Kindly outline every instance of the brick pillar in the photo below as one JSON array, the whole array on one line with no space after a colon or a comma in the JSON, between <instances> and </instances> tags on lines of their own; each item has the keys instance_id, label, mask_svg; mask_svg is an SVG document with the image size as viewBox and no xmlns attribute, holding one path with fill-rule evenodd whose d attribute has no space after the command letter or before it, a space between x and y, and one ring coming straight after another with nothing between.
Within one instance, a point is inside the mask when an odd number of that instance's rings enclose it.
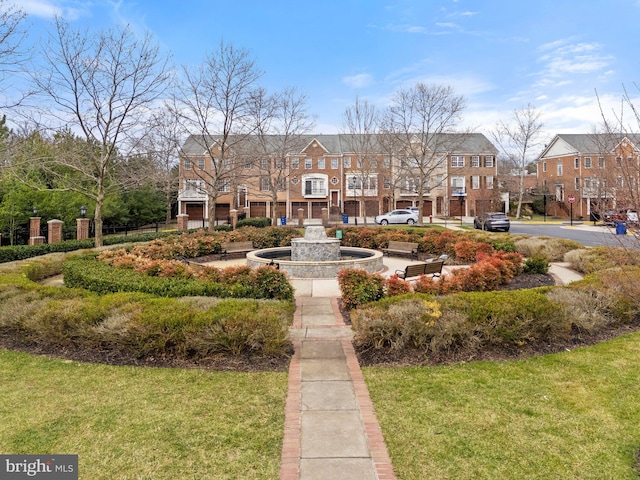
<instances>
[{"instance_id":1,"label":"brick pillar","mask_svg":"<svg viewBox=\"0 0 640 480\"><path fill-rule=\"evenodd\" d=\"M89 238L89 233L90 219L86 218L77 218L77 240L84 240Z\"/></svg>"},{"instance_id":2,"label":"brick pillar","mask_svg":"<svg viewBox=\"0 0 640 480\"><path fill-rule=\"evenodd\" d=\"M235 230L238 219L238 211L235 209L231 209L230 212L231 224L233 229Z\"/></svg>"},{"instance_id":3,"label":"brick pillar","mask_svg":"<svg viewBox=\"0 0 640 480\"><path fill-rule=\"evenodd\" d=\"M30 236L31 238L40 236L40 229L41 217L31 217L30 220Z\"/></svg>"},{"instance_id":4,"label":"brick pillar","mask_svg":"<svg viewBox=\"0 0 640 480\"><path fill-rule=\"evenodd\" d=\"M30 217L30 237L28 243L30 245L44 244L45 238L44 236L40 236L40 225L41 217Z\"/></svg>"},{"instance_id":5,"label":"brick pillar","mask_svg":"<svg viewBox=\"0 0 640 480\"><path fill-rule=\"evenodd\" d=\"M48 244L58 243L63 240L62 229L64 222L60 220L54 219L47 222L48 224Z\"/></svg>"},{"instance_id":6,"label":"brick pillar","mask_svg":"<svg viewBox=\"0 0 640 480\"><path fill-rule=\"evenodd\" d=\"M188 226L189 216L188 214L180 214L178 215L177 216L177 229L180 231L184 231L188 230Z\"/></svg>"},{"instance_id":7,"label":"brick pillar","mask_svg":"<svg viewBox=\"0 0 640 480\"><path fill-rule=\"evenodd\" d=\"M321 215L322 219L322 225L326 227L328 226L329 220L329 212L328 208L324 207L323 206Z\"/></svg>"}]
</instances>

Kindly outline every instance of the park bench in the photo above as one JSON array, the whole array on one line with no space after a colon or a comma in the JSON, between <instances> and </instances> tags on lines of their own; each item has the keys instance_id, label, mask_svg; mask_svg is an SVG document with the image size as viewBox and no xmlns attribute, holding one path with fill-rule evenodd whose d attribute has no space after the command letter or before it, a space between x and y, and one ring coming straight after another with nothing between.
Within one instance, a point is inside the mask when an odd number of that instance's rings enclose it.
<instances>
[{"instance_id":1,"label":"park bench","mask_svg":"<svg viewBox=\"0 0 640 480\"><path fill-rule=\"evenodd\" d=\"M228 255L235 254L245 254L253 250L254 250L253 243L250 241L245 241L243 242L229 242L221 244L221 259Z\"/></svg>"},{"instance_id":2,"label":"park bench","mask_svg":"<svg viewBox=\"0 0 640 480\"><path fill-rule=\"evenodd\" d=\"M395 241L389 241L388 246L381 250L388 256L393 253L394 254L409 255L413 258L418 259L418 243Z\"/></svg>"},{"instance_id":3,"label":"park bench","mask_svg":"<svg viewBox=\"0 0 640 480\"><path fill-rule=\"evenodd\" d=\"M440 277L444 263L444 261L435 261L431 262L427 262L407 265L404 270L396 270L396 275L402 279L406 279L423 275L430 275L433 277Z\"/></svg>"}]
</instances>

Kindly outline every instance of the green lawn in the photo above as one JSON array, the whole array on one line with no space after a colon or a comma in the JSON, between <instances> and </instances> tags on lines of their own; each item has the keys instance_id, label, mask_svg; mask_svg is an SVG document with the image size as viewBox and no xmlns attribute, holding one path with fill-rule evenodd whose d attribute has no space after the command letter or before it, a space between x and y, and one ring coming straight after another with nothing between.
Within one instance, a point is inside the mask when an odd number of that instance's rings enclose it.
<instances>
[{"instance_id":1,"label":"green lawn","mask_svg":"<svg viewBox=\"0 0 640 480\"><path fill-rule=\"evenodd\" d=\"M0 452L5 454L78 453L80 479L277 479L279 471L287 381L287 373L233 373L196 370L120 367L87 364L0 350Z\"/></svg>"},{"instance_id":2,"label":"green lawn","mask_svg":"<svg viewBox=\"0 0 640 480\"><path fill-rule=\"evenodd\" d=\"M640 446L640 332L592 347L520 361L491 363L479 362L433 368L365 368L365 376L398 479L563 479L638 479L637 456Z\"/></svg>"}]
</instances>

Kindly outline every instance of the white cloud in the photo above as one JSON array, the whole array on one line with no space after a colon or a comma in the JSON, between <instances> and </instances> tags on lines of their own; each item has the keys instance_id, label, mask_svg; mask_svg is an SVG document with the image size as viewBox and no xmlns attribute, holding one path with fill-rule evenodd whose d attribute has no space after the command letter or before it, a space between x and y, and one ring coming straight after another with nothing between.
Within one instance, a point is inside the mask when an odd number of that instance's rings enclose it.
<instances>
[{"instance_id":1,"label":"white cloud","mask_svg":"<svg viewBox=\"0 0 640 480\"><path fill-rule=\"evenodd\" d=\"M84 12L83 10L64 3L64 1L50 0L23 0L14 3L28 14L38 17L48 19L52 18L57 15L69 20L75 20L82 16Z\"/></svg>"},{"instance_id":2,"label":"white cloud","mask_svg":"<svg viewBox=\"0 0 640 480\"><path fill-rule=\"evenodd\" d=\"M363 88L369 86L373 83L373 77L369 74L363 73L358 75L347 76L342 79L342 82L348 86L354 88Z\"/></svg>"},{"instance_id":3,"label":"white cloud","mask_svg":"<svg viewBox=\"0 0 640 480\"><path fill-rule=\"evenodd\" d=\"M541 51L546 52L537 60L545 65L544 70L539 74L544 78L549 79L556 79L571 75L584 74L589 74L603 70L609 66L613 59L611 56L601 54L602 45L595 43L569 43L565 40L548 43L540 47ZM552 82L557 85L557 81Z\"/></svg>"}]
</instances>

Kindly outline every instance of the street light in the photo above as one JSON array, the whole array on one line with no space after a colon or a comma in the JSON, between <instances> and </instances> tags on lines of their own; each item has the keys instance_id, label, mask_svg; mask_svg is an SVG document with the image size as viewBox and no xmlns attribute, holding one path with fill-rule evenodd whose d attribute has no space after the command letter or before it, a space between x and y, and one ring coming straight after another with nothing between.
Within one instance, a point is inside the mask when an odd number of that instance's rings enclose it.
<instances>
[{"instance_id":1,"label":"street light","mask_svg":"<svg viewBox=\"0 0 640 480\"><path fill-rule=\"evenodd\" d=\"M37 206L34 205L32 208L33 213L34 217L36 216L38 211Z\"/></svg>"},{"instance_id":2,"label":"street light","mask_svg":"<svg viewBox=\"0 0 640 480\"><path fill-rule=\"evenodd\" d=\"M80 212L81 218L85 218L86 216L87 211L87 207L84 205L83 204L80 208Z\"/></svg>"},{"instance_id":3,"label":"street light","mask_svg":"<svg viewBox=\"0 0 640 480\"><path fill-rule=\"evenodd\" d=\"M459 196L460 208L460 225L462 225L463 221L463 203L464 199L462 195Z\"/></svg>"},{"instance_id":4,"label":"street light","mask_svg":"<svg viewBox=\"0 0 640 480\"><path fill-rule=\"evenodd\" d=\"M359 211L358 205L356 189L357 176L355 174L352 178L353 184L354 207L354 222L357 227L358 224L357 219L358 209Z\"/></svg>"}]
</instances>

